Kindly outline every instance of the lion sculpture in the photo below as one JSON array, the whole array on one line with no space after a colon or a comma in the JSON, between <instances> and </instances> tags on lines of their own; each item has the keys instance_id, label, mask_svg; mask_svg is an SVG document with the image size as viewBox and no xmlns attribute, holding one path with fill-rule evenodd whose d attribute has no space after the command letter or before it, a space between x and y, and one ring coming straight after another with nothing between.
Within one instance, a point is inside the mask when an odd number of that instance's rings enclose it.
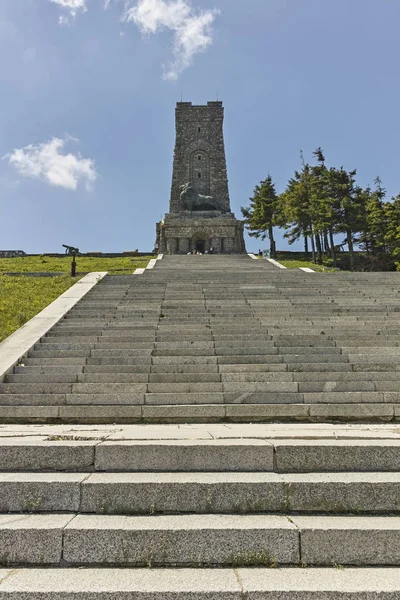
<instances>
[{"instance_id":1,"label":"lion sculpture","mask_svg":"<svg viewBox=\"0 0 400 600\"><path fill-rule=\"evenodd\" d=\"M198 211L217 210L223 212L225 212L218 201L211 196L206 196L198 193L193 187L191 183L187 183L179 187L181 191L180 197L183 207L190 212L194 211Z\"/></svg>"}]
</instances>

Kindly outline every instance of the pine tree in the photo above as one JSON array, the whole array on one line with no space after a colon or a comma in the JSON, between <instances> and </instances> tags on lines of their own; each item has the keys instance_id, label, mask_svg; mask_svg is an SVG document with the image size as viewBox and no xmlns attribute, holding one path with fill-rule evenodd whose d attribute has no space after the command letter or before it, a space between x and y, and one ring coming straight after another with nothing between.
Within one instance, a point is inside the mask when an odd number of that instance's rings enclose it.
<instances>
[{"instance_id":1,"label":"pine tree","mask_svg":"<svg viewBox=\"0 0 400 600\"><path fill-rule=\"evenodd\" d=\"M354 240L367 255L370 255L371 250L368 219L367 206L372 193L370 186L364 189L359 186L356 186L354 191L356 199L360 209L359 226L358 235L355 236Z\"/></svg>"},{"instance_id":2,"label":"pine tree","mask_svg":"<svg viewBox=\"0 0 400 600\"><path fill-rule=\"evenodd\" d=\"M275 187L270 176L255 187L249 208L241 208L247 228L252 236L270 239L271 254L275 255L275 244L273 227L277 226L286 229L285 236L291 245L303 237L306 256L308 252L308 242L311 242L312 258L314 262L322 263L323 255L329 253L336 267L335 235L344 233L350 259L350 269L355 270L355 248L358 244L370 258L367 268L393 266L393 260L397 261L397 267L400 271L400 194L390 202L385 201L386 192L379 177L375 179L375 188L362 188L356 184L356 170L347 171L343 168L327 167L322 147L318 147L313 154L317 163L311 166L305 162L302 151L300 155L302 168L289 181L284 192L277 197Z\"/></svg>"},{"instance_id":3,"label":"pine tree","mask_svg":"<svg viewBox=\"0 0 400 600\"><path fill-rule=\"evenodd\" d=\"M400 194L389 202L385 203L384 207L386 227L385 240L387 251L396 263L397 270L400 270Z\"/></svg>"},{"instance_id":4,"label":"pine tree","mask_svg":"<svg viewBox=\"0 0 400 600\"><path fill-rule=\"evenodd\" d=\"M285 227L286 231L285 237L289 240L289 244L292 244L303 236L304 239L306 254L308 249L308 239L311 239L312 260L316 264L316 238L314 237L312 195L312 175L310 166L305 163L302 152L301 154L302 166L302 171L295 171L294 177L289 180L286 190L280 195L279 200L280 208L279 212L280 218L279 223Z\"/></svg>"},{"instance_id":5,"label":"pine tree","mask_svg":"<svg viewBox=\"0 0 400 600\"><path fill-rule=\"evenodd\" d=\"M341 167L340 169L330 167L329 174L330 187L332 196L335 200L337 214L336 215L335 231L345 233L345 243L347 244L350 258L350 267L353 271L355 264L355 256L354 252L355 234L360 231L360 226L362 219L362 213L356 190L355 180L356 170L348 172Z\"/></svg>"},{"instance_id":6,"label":"pine tree","mask_svg":"<svg viewBox=\"0 0 400 600\"><path fill-rule=\"evenodd\" d=\"M374 192L370 193L369 198L366 204L366 208L368 229L369 246L373 255L386 252L385 251L386 219L384 207L384 199L386 195L386 191L382 186L382 182L378 176L374 181L376 188Z\"/></svg>"},{"instance_id":7,"label":"pine tree","mask_svg":"<svg viewBox=\"0 0 400 600\"><path fill-rule=\"evenodd\" d=\"M250 236L253 237L264 239L268 236L270 244L270 252L272 257L276 258L276 246L273 229L276 222L278 207L278 197L276 193L275 186L269 174L266 179L262 181L254 189L253 195L250 199L250 207L241 207L242 214L248 231Z\"/></svg>"},{"instance_id":8,"label":"pine tree","mask_svg":"<svg viewBox=\"0 0 400 600\"><path fill-rule=\"evenodd\" d=\"M334 228L336 220L337 207L337 203L332 195L331 182L330 183L329 171L325 164L325 158L322 148L318 147L313 154L317 160L317 164L311 168L312 200L313 223L316 235L321 236L322 242L320 242L321 252L330 254L333 261L334 266L336 266L336 257L334 241Z\"/></svg>"}]
</instances>

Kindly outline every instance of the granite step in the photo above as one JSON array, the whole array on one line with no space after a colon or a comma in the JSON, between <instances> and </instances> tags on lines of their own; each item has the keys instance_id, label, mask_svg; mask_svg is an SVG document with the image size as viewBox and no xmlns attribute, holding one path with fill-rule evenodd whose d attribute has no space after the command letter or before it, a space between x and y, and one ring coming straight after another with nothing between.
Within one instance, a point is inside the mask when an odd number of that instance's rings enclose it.
<instances>
[{"instance_id":1,"label":"granite step","mask_svg":"<svg viewBox=\"0 0 400 600\"><path fill-rule=\"evenodd\" d=\"M236 515L212 514L129 516L115 515L49 514L0 515L0 543L3 550L0 554L0 565L5 566L49 565L62 566L82 566L203 567L212 566L237 567L290 565L329 566L336 564L344 566L398 566L400 562L400 518L395 516L299 516L271 515Z\"/></svg>"},{"instance_id":2,"label":"granite step","mask_svg":"<svg viewBox=\"0 0 400 600\"><path fill-rule=\"evenodd\" d=\"M263 567L230 569L184 568L176 569L94 568L22 569L0 569L0 600L36 600L43 598L47 600L111 600L158 600L162 599L188 600L203 600L207 598L211 600L243 600L244 597L253 600L310 600L311 598L345 600L353 599L362 600L395 600L400 586L400 568L342 568L338 565L330 568L309 568L299 569L287 568L271 569Z\"/></svg>"},{"instance_id":3,"label":"granite step","mask_svg":"<svg viewBox=\"0 0 400 600\"><path fill-rule=\"evenodd\" d=\"M90 473L2 472L0 476L0 513L34 513L57 512L133 515L172 514L232 514L275 513L298 514L399 514L400 477L398 473L311 473L307 474L245 473L224 472L220 473Z\"/></svg>"},{"instance_id":4,"label":"granite step","mask_svg":"<svg viewBox=\"0 0 400 600\"><path fill-rule=\"evenodd\" d=\"M396 472L399 466L400 454L400 441L395 439L313 439L265 439L261 438L176 440L143 440L107 441L92 439L84 440L54 435L45 440L29 439L29 437L0 438L0 471L14 471L18 470L37 471L43 470L60 471L105 471L172 472L209 471L218 472L229 471L293 473L334 472L362 472L377 471Z\"/></svg>"},{"instance_id":5,"label":"granite step","mask_svg":"<svg viewBox=\"0 0 400 600\"><path fill-rule=\"evenodd\" d=\"M24 395L20 396L6 396L11 399L9 405L0 405L0 423L30 424L35 423L107 424L111 422L117 424L140 423L228 423L295 423L395 423L400 422L400 408L399 404L384 403L344 404L304 404L283 403L277 404L227 404L151 405L141 404L129 405L129 396L123 404L84 404L91 398L78 398L80 404L66 405L66 396L55 405L52 399L49 406L37 399L33 405L24 405Z\"/></svg>"},{"instance_id":6,"label":"granite step","mask_svg":"<svg viewBox=\"0 0 400 600\"><path fill-rule=\"evenodd\" d=\"M400 403L400 392L398 382L381 382L381 385L364 383L353 386L349 383L329 382L321 385L305 384L303 391L298 391L302 383L290 382L261 382L253 383L247 382L169 383L48 383L11 383L1 384L0 405L31 404L41 405L46 404L149 404L177 405L212 404L274 404L285 403L326 404L359 404ZM315 392L315 387L323 390Z\"/></svg>"}]
</instances>

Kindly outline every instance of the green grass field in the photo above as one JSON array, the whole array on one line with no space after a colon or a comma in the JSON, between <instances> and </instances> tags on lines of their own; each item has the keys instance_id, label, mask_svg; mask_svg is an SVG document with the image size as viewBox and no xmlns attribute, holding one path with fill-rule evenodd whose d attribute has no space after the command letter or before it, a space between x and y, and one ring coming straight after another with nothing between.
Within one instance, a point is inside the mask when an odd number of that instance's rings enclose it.
<instances>
[{"instance_id":1,"label":"green grass field","mask_svg":"<svg viewBox=\"0 0 400 600\"><path fill-rule=\"evenodd\" d=\"M71 257L58 257L36 256L37 257L0 258L0 342L24 324L54 300L76 282L80 277L70 278ZM152 257L125 257L107 258L78 256L76 260L77 264L77 274L96 271L107 271L111 274L131 274L137 268L145 268ZM63 276L47 277L7 276L6 272L18 273L39 272L63 272Z\"/></svg>"},{"instance_id":2,"label":"green grass field","mask_svg":"<svg viewBox=\"0 0 400 600\"><path fill-rule=\"evenodd\" d=\"M7 272L55 272L70 273L71 263L71 257L67 256L59 258L55 257L41 256L28 257L8 258L0 258L0 274ZM130 274L137 268L145 268L152 256L140 257L131 257L133 256L110 258L77 256L76 260L77 268L77 273L84 273L96 271L107 271L111 274Z\"/></svg>"},{"instance_id":3,"label":"green grass field","mask_svg":"<svg viewBox=\"0 0 400 600\"><path fill-rule=\"evenodd\" d=\"M79 277L73 278L66 275L54 277L12 277L0 275L0 342L24 324L64 292L72 285L78 281Z\"/></svg>"},{"instance_id":4,"label":"green grass field","mask_svg":"<svg viewBox=\"0 0 400 600\"><path fill-rule=\"evenodd\" d=\"M314 264L313 262L304 260L282 260L278 259L281 264L289 269L296 269L302 267L310 268L317 272L334 272L337 270L323 265Z\"/></svg>"}]
</instances>

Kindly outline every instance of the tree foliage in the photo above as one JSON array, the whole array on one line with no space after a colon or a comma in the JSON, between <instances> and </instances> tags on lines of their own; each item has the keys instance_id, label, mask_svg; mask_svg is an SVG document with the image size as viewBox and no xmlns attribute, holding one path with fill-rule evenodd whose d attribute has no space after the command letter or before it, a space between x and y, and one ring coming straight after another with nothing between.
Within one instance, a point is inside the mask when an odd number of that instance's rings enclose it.
<instances>
[{"instance_id":1,"label":"tree foliage","mask_svg":"<svg viewBox=\"0 0 400 600\"><path fill-rule=\"evenodd\" d=\"M271 256L276 257L276 246L273 232L273 228L276 223L278 208L278 197L271 177L269 174L266 179L262 181L254 188L253 195L250 199L250 207L247 208L243 207L241 209L245 224L250 236L258 238L265 239L268 234L269 239Z\"/></svg>"},{"instance_id":2,"label":"tree foliage","mask_svg":"<svg viewBox=\"0 0 400 600\"><path fill-rule=\"evenodd\" d=\"M329 257L335 267L338 262L338 251L345 247L348 251L350 269L356 268L357 251L362 250L372 263L380 264L380 268L393 268L395 263L400 271L400 194L390 201L386 201L386 191L379 177L374 180L374 187L361 188L356 182L356 169L348 171L341 167L327 166L323 150L319 147L313 153L313 164L306 163L301 152L301 167L289 180L284 191L278 195L270 175L255 188L249 206L241 208L246 226L252 236L263 239L268 236L272 255L276 255L276 246L274 238L274 227L283 228L290 245L303 238L306 256L311 252L313 263L321 263Z\"/></svg>"}]
</instances>

